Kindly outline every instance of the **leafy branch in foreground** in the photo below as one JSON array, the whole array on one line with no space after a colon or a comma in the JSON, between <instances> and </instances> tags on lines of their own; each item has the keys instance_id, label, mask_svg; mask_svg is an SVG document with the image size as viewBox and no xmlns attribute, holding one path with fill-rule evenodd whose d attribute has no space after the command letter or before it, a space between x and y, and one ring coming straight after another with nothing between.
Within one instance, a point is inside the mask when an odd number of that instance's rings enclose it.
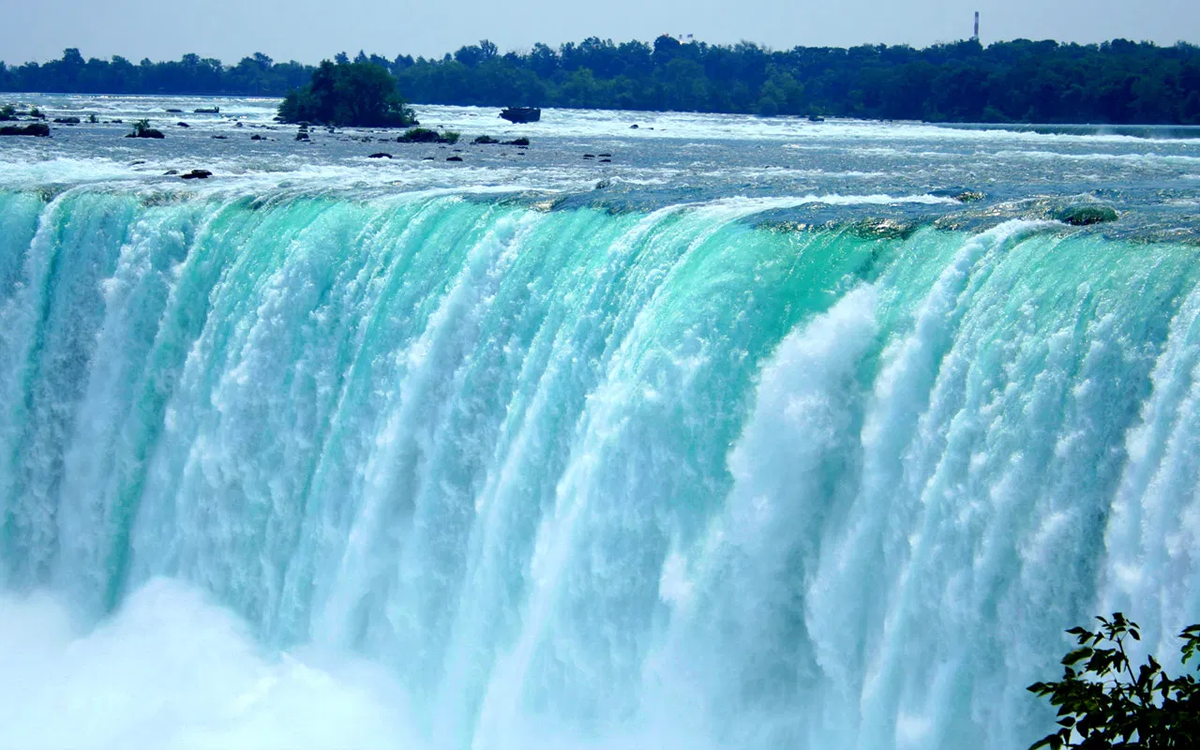
<instances>
[{"instance_id":1,"label":"leafy branch in foreground","mask_svg":"<svg viewBox=\"0 0 1200 750\"><path fill-rule=\"evenodd\" d=\"M1067 631L1076 637L1078 647L1063 657L1064 672L1062 681L1032 684L1027 689L1058 707L1058 729L1032 745L1030 750L1072 748L1095 750L1111 748L1200 749L1200 685L1192 674L1171 678L1151 655L1135 672L1126 650L1126 639L1141 641L1140 628L1118 611L1109 618L1097 617L1101 625L1095 633L1080 626ZM1200 653L1200 623L1183 629L1182 663L1186 664Z\"/></svg>"}]
</instances>

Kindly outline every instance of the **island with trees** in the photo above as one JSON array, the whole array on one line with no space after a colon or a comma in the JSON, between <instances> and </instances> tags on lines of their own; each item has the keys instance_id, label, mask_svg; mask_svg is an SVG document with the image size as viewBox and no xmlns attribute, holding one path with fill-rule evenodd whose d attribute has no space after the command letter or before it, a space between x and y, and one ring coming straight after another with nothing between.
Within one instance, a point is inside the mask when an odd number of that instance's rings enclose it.
<instances>
[{"instance_id":1,"label":"island with trees","mask_svg":"<svg viewBox=\"0 0 1200 750\"><path fill-rule=\"evenodd\" d=\"M0 66L0 91L101 93L284 96L295 90L285 103L289 115L337 119L352 115L330 109L322 94L349 65L371 64L394 76L408 101L429 104L577 108L849 117L944 122L1146 124L1200 124L1200 47L1182 42L1169 47L1123 39L1087 45L1018 39L986 45L970 40L926 47L866 45L851 48L801 47L777 51L746 42L731 46L682 41L663 35L652 41L614 42L593 37L555 47L537 43L528 51L502 53L487 39L438 58L338 54L330 68L275 61L260 52L231 66L192 54L172 62L85 59L78 49L67 49L59 61ZM382 92L383 77L358 67L365 90ZM403 103L384 106L389 121L405 119Z\"/></svg>"},{"instance_id":2,"label":"island with trees","mask_svg":"<svg viewBox=\"0 0 1200 750\"><path fill-rule=\"evenodd\" d=\"M366 62L333 62L325 60L313 71L310 82L287 93L279 108L279 119L284 122L299 123L304 122L323 125L367 127L408 127L418 124L413 112L400 96L396 80L385 67Z\"/></svg>"}]
</instances>

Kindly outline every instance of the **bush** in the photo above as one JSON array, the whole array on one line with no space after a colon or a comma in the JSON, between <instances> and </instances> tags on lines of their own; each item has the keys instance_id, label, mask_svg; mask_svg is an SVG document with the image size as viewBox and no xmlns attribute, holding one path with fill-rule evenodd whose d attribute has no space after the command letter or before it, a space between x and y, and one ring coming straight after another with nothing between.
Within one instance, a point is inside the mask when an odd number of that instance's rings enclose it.
<instances>
[{"instance_id":1,"label":"bush","mask_svg":"<svg viewBox=\"0 0 1200 750\"><path fill-rule=\"evenodd\" d=\"M428 143L451 144L457 143L461 136L459 132L449 131L440 134L435 130L417 127L409 129L402 135L397 138L397 142L402 143Z\"/></svg>"},{"instance_id":2,"label":"bush","mask_svg":"<svg viewBox=\"0 0 1200 750\"><path fill-rule=\"evenodd\" d=\"M1193 675L1188 674L1178 678L1169 677L1151 655L1134 673L1125 648L1125 638L1141 641L1139 627L1118 612L1109 619L1098 617L1101 626L1095 633L1079 626L1066 632L1076 636L1078 647L1063 657L1064 675L1060 682L1034 683L1027 689L1058 707L1058 729L1032 745L1029 750L1071 748L1094 750L1113 748L1169 749L1200 748L1200 686ZM1200 651L1200 623L1183 629L1182 663L1186 665Z\"/></svg>"},{"instance_id":3,"label":"bush","mask_svg":"<svg viewBox=\"0 0 1200 750\"><path fill-rule=\"evenodd\" d=\"M164 138L164 134L160 131L150 127L150 121L143 118L133 123L131 133L127 134L126 138L143 138L160 139Z\"/></svg>"}]
</instances>

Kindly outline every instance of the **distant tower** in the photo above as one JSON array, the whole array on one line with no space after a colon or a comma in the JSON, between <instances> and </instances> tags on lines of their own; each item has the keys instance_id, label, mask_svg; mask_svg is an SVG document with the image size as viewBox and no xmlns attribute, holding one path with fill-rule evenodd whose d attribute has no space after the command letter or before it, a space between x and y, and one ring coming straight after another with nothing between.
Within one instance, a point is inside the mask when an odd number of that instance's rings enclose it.
<instances>
[{"instance_id":1,"label":"distant tower","mask_svg":"<svg viewBox=\"0 0 1200 750\"><path fill-rule=\"evenodd\" d=\"M979 41L979 19L980 15L978 11L976 11L974 21L974 31L973 40L977 42Z\"/></svg>"}]
</instances>

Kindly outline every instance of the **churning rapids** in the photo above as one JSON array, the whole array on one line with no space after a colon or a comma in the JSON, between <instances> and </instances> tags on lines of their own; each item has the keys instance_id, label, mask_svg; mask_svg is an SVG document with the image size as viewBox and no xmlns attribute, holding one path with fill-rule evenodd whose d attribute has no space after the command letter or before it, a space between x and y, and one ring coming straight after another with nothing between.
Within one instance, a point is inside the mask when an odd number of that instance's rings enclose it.
<instances>
[{"instance_id":1,"label":"churning rapids","mask_svg":"<svg viewBox=\"0 0 1200 750\"><path fill-rule=\"evenodd\" d=\"M1052 718L1024 686L1055 674L1066 628L1119 608L1143 624L1147 644L1173 666L1174 632L1200 617L1200 154L1197 142L681 115L545 113L527 155L472 145L453 169L439 148L392 145L395 161L367 161L381 134L316 133L310 145L267 127L268 105L249 101L155 144L121 140L119 127L60 129L51 140L0 142L0 747L21 748L773 749L1020 748L1047 731ZM1117 225L1081 229L1046 220L1056 204L1103 199L1123 214ZM164 101L42 97L38 103L65 111L144 112ZM438 107L435 116L476 136L495 113ZM167 167L217 171L199 186L162 175ZM965 207L945 197L964 184L986 197ZM586 149L613 153L611 166L580 160Z\"/></svg>"}]
</instances>

